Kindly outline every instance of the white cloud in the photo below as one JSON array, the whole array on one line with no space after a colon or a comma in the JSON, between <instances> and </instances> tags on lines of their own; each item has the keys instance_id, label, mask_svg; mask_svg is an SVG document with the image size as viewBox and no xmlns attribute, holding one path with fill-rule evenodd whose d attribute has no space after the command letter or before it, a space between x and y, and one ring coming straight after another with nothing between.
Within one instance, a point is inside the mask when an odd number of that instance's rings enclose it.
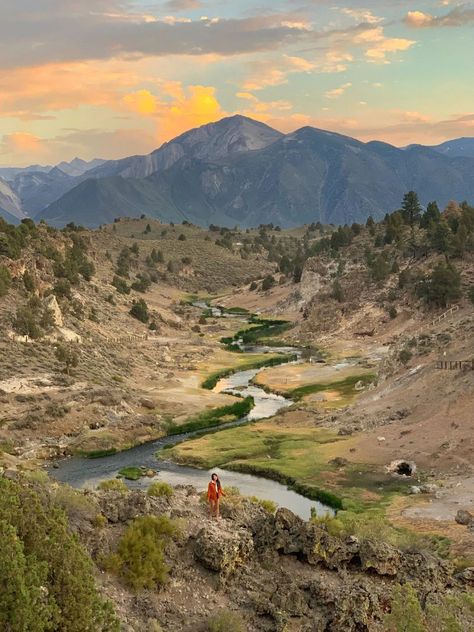
<instances>
[{"instance_id":1,"label":"white cloud","mask_svg":"<svg viewBox=\"0 0 474 632\"><path fill-rule=\"evenodd\" d=\"M335 99L341 97L351 86L352 88L352 82L348 82L334 89L325 92L324 96L327 98L331 99Z\"/></svg>"}]
</instances>

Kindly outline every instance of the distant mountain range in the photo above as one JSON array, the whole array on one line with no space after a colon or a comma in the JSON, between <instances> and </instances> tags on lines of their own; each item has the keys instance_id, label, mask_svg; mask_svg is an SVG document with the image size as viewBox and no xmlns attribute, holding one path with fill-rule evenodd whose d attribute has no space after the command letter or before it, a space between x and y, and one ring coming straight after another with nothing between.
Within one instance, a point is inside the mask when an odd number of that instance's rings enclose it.
<instances>
[{"instance_id":1,"label":"distant mountain range","mask_svg":"<svg viewBox=\"0 0 474 632\"><path fill-rule=\"evenodd\" d=\"M12 216L18 220L26 214L58 226L71 222L94 227L122 216L134 217L144 214L167 222L187 220L200 225L249 226L272 222L287 227L314 221L339 224L365 221L370 213L377 219L399 207L403 194L410 189L416 190L423 204L435 199L443 206L451 199L474 200L474 138L460 138L432 147L413 145L403 149L377 141L365 143L343 135L309 127L285 135L264 124L242 116L234 116L186 132L148 155L127 157L121 160L84 162L78 159L49 168L32 167L20 171L0 169L0 214Z\"/></svg>"}]
</instances>

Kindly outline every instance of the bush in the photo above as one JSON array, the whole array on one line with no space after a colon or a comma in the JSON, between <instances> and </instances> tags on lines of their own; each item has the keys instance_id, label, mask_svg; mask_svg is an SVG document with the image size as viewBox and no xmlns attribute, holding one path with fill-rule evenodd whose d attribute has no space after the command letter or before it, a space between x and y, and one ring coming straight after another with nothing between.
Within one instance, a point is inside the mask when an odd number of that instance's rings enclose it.
<instances>
[{"instance_id":1,"label":"bush","mask_svg":"<svg viewBox=\"0 0 474 632\"><path fill-rule=\"evenodd\" d=\"M118 632L119 625L110 605L101 599L95 586L92 563L86 552L71 533L64 513L53 503L45 490L31 488L17 482L0 479L0 578L0 629L12 632L45 632L49 630L64 630L70 632L82 632L87 629L102 632Z\"/></svg>"},{"instance_id":2,"label":"bush","mask_svg":"<svg viewBox=\"0 0 474 632\"><path fill-rule=\"evenodd\" d=\"M407 349L402 349L399 354L398 358L401 363L405 366L410 361L412 357L412 353Z\"/></svg>"},{"instance_id":3,"label":"bush","mask_svg":"<svg viewBox=\"0 0 474 632\"><path fill-rule=\"evenodd\" d=\"M106 491L117 491L121 493L128 493L129 490L126 484L122 480L118 479L111 479L107 480L101 481L97 487L99 490Z\"/></svg>"},{"instance_id":4,"label":"bush","mask_svg":"<svg viewBox=\"0 0 474 632\"><path fill-rule=\"evenodd\" d=\"M428 303L441 307L446 307L450 302L458 300L461 296L461 278L459 273L452 265L448 264L439 263L434 269L431 275L419 284L417 289L418 295L424 297Z\"/></svg>"},{"instance_id":5,"label":"bush","mask_svg":"<svg viewBox=\"0 0 474 632\"><path fill-rule=\"evenodd\" d=\"M244 632L247 630L244 622L240 615L228 610L221 610L221 611L211 616L208 620L207 628L209 632Z\"/></svg>"},{"instance_id":6,"label":"bush","mask_svg":"<svg viewBox=\"0 0 474 632\"><path fill-rule=\"evenodd\" d=\"M404 585L397 585L393 592L391 611L384 619L385 629L389 632L427 632L423 620L423 613L416 593L413 587L409 582Z\"/></svg>"},{"instance_id":7,"label":"bush","mask_svg":"<svg viewBox=\"0 0 474 632\"><path fill-rule=\"evenodd\" d=\"M253 280L249 287L249 291L255 291L259 285L254 281Z\"/></svg>"},{"instance_id":8,"label":"bush","mask_svg":"<svg viewBox=\"0 0 474 632\"><path fill-rule=\"evenodd\" d=\"M153 497L170 497L173 495L174 491L171 485L165 482L161 481L156 481L149 486L147 491L147 495Z\"/></svg>"},{"instance_id":9,"label":"bush","mask_svg":"<svg viewBox=\"0 0 474 632\"><path fill-rule=\"evenodd\" d=\"M398 313L396 307L393 305L389 307L388 313L391 319L395 319L397 317Z\"/></svg>"},{"instance_id":10,"label":"bush","mask_svg":"<svg viewBox=\"0 0 474 632\"><path fill-rule=\"evenodd\" d=\"M166 539L174 536L177 531L176 526L165 516L142 516L134 520L127 529L119 542L116 553L109 563L131 588L136 591L146 588L151 589L162 585L166 582L169 569L164 560L164 547Z\"/></svg>"},{"instance_id":11,"label":"bush","mask_svg":"<svg viewBox=\"0 0 474 632\"><path fill-rule=\"evenodd\" d=\"M61 344L56 347L55 354L57 360L65 365L65 372L69 376L71 367L77 367L79 363L79 355L76 349L70 344Z\"/></svg>"},{"instance_id":12,"label":"bush","mask_svg":"<svg viewBox=\"0 0 474 632\"><path fill-rule=\"evenodd\" d=\"M119 276L115 275L113 279L111 284L116 288L117 292L121 293L122 294L129 294L130 292L130 288L124 279L120 278Z\"/></svg>"},{"instance_id":13,"label":"bush","mask_svg":"<svg viewBox=\"0 0 474 632\"><path fill-rule=\"evenodd\" d=\"M275 280L273 276L271 275L267 275L263 281L262 284L262 291L266 291L272 288L275 284Z\"/></svg>"},{"instance_id":14,"label":"bush","mask_svg":"<svg viewBox=\"0 0 474 632\"><path fill-rule=\"evenodd\" d=\"M268 513L272 515L276 512L278 504L273 501L266 499L261 499L255 496L252 496L248 498L251 502L260 506ZM227 494L227 489L226 492Z\"/></svg>"},{"instance_id":15,"label":"bush","mask_svg":"<svg viewBox=\"0 0 474 632\"><path fill-rule=\"evenodd\" d=\"M11 285L11 276L9 271L7 267L3 265L0 265L0 297L5 296L8 292Z\"/></svg>"},{"instance_id":16,"label":"bush","mask_svg":"<svg viewBox=\"0 0 474 632\"><path fill-rule=\"evenodd\" d=\"M149 319L148 307L146 303L143 299L140 299L134 303L129 313L132 316L141 322L147 323Z\"/></svg>"}]
</instances>

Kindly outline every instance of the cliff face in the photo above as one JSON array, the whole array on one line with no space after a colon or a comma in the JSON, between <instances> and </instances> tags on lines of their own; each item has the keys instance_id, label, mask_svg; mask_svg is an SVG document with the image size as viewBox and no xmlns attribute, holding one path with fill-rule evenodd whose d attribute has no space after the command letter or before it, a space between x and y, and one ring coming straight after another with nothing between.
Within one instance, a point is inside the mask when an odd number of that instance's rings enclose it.
<instances>
[{"instance_id":1,"label":"cliff face","mask_svg":"<svg viewBox=\"0 0 474 632\"><path fill-rule=\"evenodd\" d=\"M125 492L88 492L87 496L105 518L106 526L98 530L86 519L72 516L73 523L92 555L96 558L114 551L119 538L132 519L144 515L165 515L178 520L182 535L166 546L166 560L170 568L169 579L161 591L150 590L137 596L130 593L111 576L102 577L103 591L114 601L126 630L145 630L151 621L157 621L169 632L188 632L208 629L206 622L217 612L226 611L238 612L249 632L294 630L344 632L384 629L381 622L390 608L393 591L401 584L411 582L422 604L437 603L447 591L454 596L467 590L473 574L468 571L455 576L449 564L430 554L419 550L403 552L381 541L361 540L353 536L339 537L331 535L324 525L303 521L283 507L273 515L256 503L240 497L223 502L223 517L219 522L211 521L197 491L191 487L177 486L171 498L151 498L140 491Z\"/></svg>"}]
</instances>

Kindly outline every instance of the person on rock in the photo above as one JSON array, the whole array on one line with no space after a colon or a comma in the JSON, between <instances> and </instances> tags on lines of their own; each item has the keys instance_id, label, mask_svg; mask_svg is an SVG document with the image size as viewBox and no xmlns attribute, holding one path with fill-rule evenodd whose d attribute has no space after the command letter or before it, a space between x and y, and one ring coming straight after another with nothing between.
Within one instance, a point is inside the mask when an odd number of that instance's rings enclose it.
<instances>
[{"instance_id":1,"label":"person on rock","mask_svg":"<svg viewBox=\"0 0 474 632\"><path fill-rule=\"evenodd\" d=\"M219 511L219 505L220 497L225 495L221 483L217 474L212 472L211 476L211 480L208 485L207 499L209 503L210 509L210 516L218 519L220 518Z\"/></svg>"}]
</instances>

